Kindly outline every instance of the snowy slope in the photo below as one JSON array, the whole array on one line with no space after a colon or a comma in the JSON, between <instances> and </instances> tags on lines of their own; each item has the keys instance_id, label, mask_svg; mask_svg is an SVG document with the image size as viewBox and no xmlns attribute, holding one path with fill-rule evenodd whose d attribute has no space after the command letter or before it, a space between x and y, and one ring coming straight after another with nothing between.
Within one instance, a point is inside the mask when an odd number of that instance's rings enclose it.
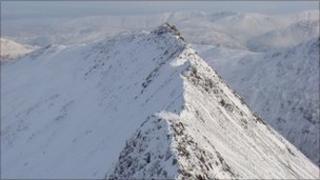
<instances>
[{"instance_id":1,"label":"snowy slope","mask_svg":"<svg viewBox=\"0 0 320 180\"><path fill-rule=\"evenodd\" d=\"M1 116L2 121L1 134L1 177L7 178L96 178L120 176L125 178L134 177L160 177L181 178L185 177L220 178L317 178L320 170L294 147L251 112L238 96L233 93L221 79L197 54L183 39L172 26L163 25L150 33L146 32L124 35L90 44L73 46L53 46L37 50L18 62L2 65Z\"/></svg>"},{"instance_id":2,"label":"snowy slope","mask_svg":"<svg viewBox=\"0 0 320 180\"><path fill-rule=\"evenodd\" d=\"M319 153L319 123L319 105L320 101L319 96L319 38L313 38L294 47L282 50L263 53L255 53L248 51L243 51L212 47L207 49L199 47L202 51L200 54L205 57L207 62L217 70L236 91L243 96L253 110L257 112L273 127L310 158L314 162L319 164L320 160Z\"/></svg>"},{"instance_id":3,"label":"snowy slope","mask_svg":"<svg viewBox=\"0 0 320 180\"><path fill-rule=\"evenodd\" d=\"M8 60L17 58L22 56L33 51L33 48L31 46L20 44L11 40L3 38L0 38L0 43L1 51L0 49L1 55L0 53L1 62L4 61L8 61Z\"/></svg>"}]
</instances>

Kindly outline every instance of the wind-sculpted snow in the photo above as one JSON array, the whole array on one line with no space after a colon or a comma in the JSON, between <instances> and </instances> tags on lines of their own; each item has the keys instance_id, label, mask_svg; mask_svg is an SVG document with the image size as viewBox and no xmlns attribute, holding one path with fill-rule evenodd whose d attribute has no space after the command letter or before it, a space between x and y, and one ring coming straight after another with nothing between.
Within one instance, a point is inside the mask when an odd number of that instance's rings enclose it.
<instances>
[{"instance_id":1,"label":"wind-sculpted snow","mask_svg":"<svg viewBox=\"0 0 320 180\"><path fill-rule=\"evenodd\" d=\"M213 178L317 178L320 170L294 147L276 133L262 120L251 112L243 102L197 54L183 39L177 29L173 26L165 24L151 32L121 35L115 38L94 43L74 46L55 46L39 49L17 62L4 64L2 68L1 95L1 117L2 121L1 132L1 178L7 178L109 178L196 178L200 179Z\"/></svg>"},{"instance_id":2,"label":"wind-sculpted snow","mask_svg":"<svg viewBox=\"0 0 320 180\"><path fill-rule=\"evenodd\" d=\"M249 95L244 95L251 106L264 117L269 120L267 121L286 137L311 159L314 163L320 164L320 158L319 154L320 148L319 130L320 126L319 87L319 51L320 47L319 38L315 38L282 52L277 51L263 57L264 63L255 69L255 75L246 78L244 84L249 87L255 86L255 89L245 90L253 92ZM271 104L267 109L265 104ZM265 82L264 86L261 82ZM267 93L269 97L267 99Z\"/></svg>"},{"instance_id":3,"label":"wind-sculpted snow","mask_svg":"<svg viewBox=\"0 0 320 180\"><path fill-rule=\"evenodd\" d=\"M236 50L230 50L223 48L216 48L205 50L200 54L207 58L208 63L217 69L217 70L236 91L243 96L253 110L257 112L273 127L304 153L308 157L315 163L319 165L320 160L319 153L319 134L320 118L319 105L320 101L319 96L319 48L319 38L313 38L296 46L282 50L278 50L265 53L255 53Z\"/></svg>"}]
</instances>

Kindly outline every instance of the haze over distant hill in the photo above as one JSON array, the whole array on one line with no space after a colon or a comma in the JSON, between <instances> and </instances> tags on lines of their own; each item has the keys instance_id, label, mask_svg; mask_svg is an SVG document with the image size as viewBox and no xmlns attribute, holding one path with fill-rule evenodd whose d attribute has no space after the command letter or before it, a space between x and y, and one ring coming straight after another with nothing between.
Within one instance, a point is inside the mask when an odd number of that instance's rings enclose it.
<instances>
[{"instance_id":1,"label":"haze over distant hill","mask_svg":"<svg viewBox=\"0 0 320 180\"><path fill-rule=\"evenodd\" d=\"M216 13L198 12L172 12L155 14L141 15L114 15L92 16L77 18L56 19L52 18L46 21L42 20L24 20L21 22L17 20L8 21L2 31L4 35L32 45L46 46L50 44L72 44L92 42L98 40L102 37L111 37L117 34L130 31L150 30L165 22L169 22L175 24L184 35L187 40L192 43L197 44L217 45L235 48L247 48L247 41L255 41L255 38L275 31L275 32L287 29L301 21L311 22L319 19L317 15L319 11L304 11L306 12L286 15L268 15L256 13L217 12ZM294 34L290 33L292 37L288 36L286 40L296 45L301 43L301 38L295 40ZM293 27L292 31L301 31L298 26L298 30Z\"/></svg>"}]
</instances>

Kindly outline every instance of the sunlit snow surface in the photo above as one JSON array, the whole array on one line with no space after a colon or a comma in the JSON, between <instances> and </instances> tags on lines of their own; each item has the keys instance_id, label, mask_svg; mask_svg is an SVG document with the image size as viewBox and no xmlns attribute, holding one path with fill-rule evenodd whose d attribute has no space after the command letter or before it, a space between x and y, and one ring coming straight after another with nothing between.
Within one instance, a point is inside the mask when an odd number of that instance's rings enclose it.
<instances>
[{"instance_id":1,"label":"sunlit snow surface","mask_svg":"<svg viewBox=\"0 0 320 180\"><path fill-rule=\"evenodd\" d=\"M0 55L1 62L5 62L11 60L12 60L25 55L33 51L35 49L31 47L26 45L20 44L11 40L3 38L0 38L0 44L1 42L0 50L1 54Z\"/></svg>"},{"instance_id":2,"label":"sunlit snow surface","mask_svg":"<svg viewBox=\"0 0 320 180\"><path fill-rule=\"evenodd\" d=\"M318 38L314 38L291 48L276 50L265 53L261 53L239 50L234 50L227 48L220 47L196 46L200 53L206 60L206 62L216 69L227 82L241 95L254 111L258 112L273 127L290 141L298 147L315 163L320 163L319 149L320 145L319 133L320 125L319 89L320 85L319 73L319 55L320 43Z\"/></svg>"},{"instance_id":3,"label":"sunlit snow surface","mask_svg":"<svg viewBox=\"0 0 320 180\"><path fill-rule=\"evenodd\" d=\"M319 169L301 153L250 111L244 103L198 55L192 48L183 41L178 32L167 26L162 26L150 33L146 32L123 35L93 43L69 46L51 46L37 50L16 62L1 65L1 121L1 177L6 178L76 178L131 177L192 178L245 178L318 178Z\"/></svg>"}]
</instances>

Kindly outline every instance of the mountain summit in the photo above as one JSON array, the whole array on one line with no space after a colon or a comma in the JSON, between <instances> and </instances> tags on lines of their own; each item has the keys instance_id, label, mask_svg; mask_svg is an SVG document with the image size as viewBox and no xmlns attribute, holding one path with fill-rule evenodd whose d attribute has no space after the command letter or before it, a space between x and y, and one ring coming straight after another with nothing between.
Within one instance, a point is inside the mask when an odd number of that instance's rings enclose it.
<instances>
[{"instance_id":1,"label":"mountain summit","mask_svg":"<svg viewBox=\"0 0 320 180\"><path fill-rule=\"evenodd\" d=\"M217 178L280 178L285 179L318 178L319 169L294 147L271 128L260 118L250 111L238 95L231 90L212 68L208 66L184 40L174 26L165 24L150 32L123 35L91 44L67 47L55 47L39 50L13 64L5 64L2 68L4 76L2 80L1 103L4 104L1 115L3 122L1 129L2 153L2 178L102 178L196 178L200 179Z\"/></svg>"}]
</instances>

